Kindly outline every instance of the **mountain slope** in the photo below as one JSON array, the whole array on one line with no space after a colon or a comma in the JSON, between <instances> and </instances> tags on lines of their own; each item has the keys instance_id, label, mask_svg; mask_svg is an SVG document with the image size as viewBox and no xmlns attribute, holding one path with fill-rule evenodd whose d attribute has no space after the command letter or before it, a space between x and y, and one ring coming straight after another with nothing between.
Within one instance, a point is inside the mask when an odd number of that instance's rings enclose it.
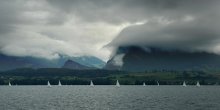
<instances>
[{"instance_id":1,"label":"mountain slope","mask_svg":"<svg viewBox=\"0 0 220 110\"><path fill-rule=\"evenodd\" d=\"M117 52L115 56L110 59L105 67L105 69L117 69L129 71L135 71L156 70L189 70L187 69L200 70L206 68L219 68L220 66L220 56L212 53L202 52L194 52L174 51L169 51L156 48L151 48L147 51L142 48L138 47L131 46L129 47L120 47ZM121 59L123 63L121 64L123 65L117 65L115 59L118 55L122 55L120 54L124 54L123 58Z\"/></svg>"},{"instance_id":2,"label":"mountain slope","mask_svg":"<svg viewBox=\"0 0 220 110\"><path fill-rule=\"evenodd\" d=\"M48 67L46 68L53 67L59 67L59 66L56 60L52 61L53 60L48 60L40 58L26 57L22 57L8 56L1 54L0 55L0 71L11 70L11 69L22 68L39 68Z\"/></svg>"}]
</instances>

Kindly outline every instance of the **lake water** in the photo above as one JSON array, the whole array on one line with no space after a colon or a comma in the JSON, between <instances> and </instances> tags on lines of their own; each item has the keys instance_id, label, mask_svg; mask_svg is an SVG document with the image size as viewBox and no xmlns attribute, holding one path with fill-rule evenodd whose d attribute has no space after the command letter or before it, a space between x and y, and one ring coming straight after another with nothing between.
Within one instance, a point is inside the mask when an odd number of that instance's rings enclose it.
<instances>
[{"instance_id":1,"label":"lake water","mask_svg":"<svg viewBox=\"0 0 220 110\"><path fill-rule=\"evenodd\" d=\"M200 87L190 86L185 87L179 86L125 86L121 85L121 87L117 88L114 86L97 86L93 87L87 86L64 86L60 87L56 86L52 86L52 88L48 88L47 86L11 86L13 87L5 86L0 86L0 110L220 110L220 86L202 86Z\"/></svg>"}]
</instances>

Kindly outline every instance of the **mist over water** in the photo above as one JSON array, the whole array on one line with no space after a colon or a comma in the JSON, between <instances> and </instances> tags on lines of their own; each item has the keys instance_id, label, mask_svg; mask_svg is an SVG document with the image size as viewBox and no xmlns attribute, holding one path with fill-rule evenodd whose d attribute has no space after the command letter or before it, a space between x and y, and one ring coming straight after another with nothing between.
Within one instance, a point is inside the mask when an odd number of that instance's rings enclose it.
<instances>
[{"instance_id":1,"label":"mist over water","mask_svg":"<svg viewBox=\"0 0 220 110\"><path fill-rule=\"evenodd\" d=\"M37 110L41 109L48 110L149 110L187 110L185 109L196 110L200 109L209 110L218 110L220 107L220 94L219 96L220 87L216 86L203 86L199 87L191 86L184 87L180 86L142 86L126 86L122 85L119 89L114 86L97 86L93 87L85 86L61 86L63 87L53 86L52 88L48 88L45 86L14 86L10 87L6 86L0 86L0 110L18 110L16 109L24 110Z\"/></svg>"}]
</instances>

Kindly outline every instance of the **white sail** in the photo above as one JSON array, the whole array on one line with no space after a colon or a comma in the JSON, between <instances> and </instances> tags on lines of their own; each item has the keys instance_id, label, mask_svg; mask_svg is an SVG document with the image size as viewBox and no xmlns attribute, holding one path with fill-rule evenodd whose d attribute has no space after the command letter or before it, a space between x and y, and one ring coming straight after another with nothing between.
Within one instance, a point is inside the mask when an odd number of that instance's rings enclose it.
<instances>
[{"instance_id":1,"label":"white sail","mask_svg":"<svg viewBox=\"0 0 220 110\"><path fill-rule=\"evenodd\" d=\"M143 86L146 86L145 82L144 81Z\"/></svg>"},{"instance_id":2,"label":"white sail","mask_svg":"<svg viewBox=\"0 0 220 110\"><path fill-rule=\"evenodd\" d=\"M183 85L185 88L186 86L186 84L184 80Z\"/></svg>"},{"instance_id":3,"label":"white sail","mask_svg":"<svg viewBox=\"0 0 220 110\"><path fill-rule=\"evenodd\" d=\"M200 87L200 84L198 80L196 86L199 87Z\"/></svg>"},{"instance_id":4,"label":"white sail","mask_svg":"<svg viewBox=\"0 0 220 110\"><path fill-rule=\"evenodd\" d=\"M89 86L94 87L94 85L91 79L90 84L91 85Z\"/></svg>"},{"instance_id":5,"label":"white sail","mask_svg":"<svg viewBox=\"0 0 220 110\"><path fill-rule=\"evenodd\" d=\"M159 86L160 85L158 81L157 82L157 86Z\"/></svg>"},{"instance_id":6,"label":"white sail","mask_svg":"<svg viewBox=\"0 0 220 110\"><path fill-rule=\"evenodd\" d=\"M60 83L60 79L58 85L58 86L62 86L61 81Z\"/></svg>"},{"instance_id":7,"label":"white sail","mask_svg":"<svg viewBox=\"0 0 220 110\"><path fill-rule=\"evenodd\" d=\"M116 87L120 87L119 81L117 79L116 86Z\"/></svg>"},{"instance_id":8,"label":"white sail","mask_svg":"<svg viewBox=\"0 0 220 110\"><path fill-rule=\"evenodd\" d=\"M47 86L50 87L52 87L50 84L49 80Z\"/></svg>"},{"instance_id":9,"label":"white sail","mask_svg":"<svg viewBox=\"0 0 220 110\"><path fill-rule=\"evenodd\" d=\"M10 82L9 81L9 86L12 86Z\"/></svg>"}]
</instances>

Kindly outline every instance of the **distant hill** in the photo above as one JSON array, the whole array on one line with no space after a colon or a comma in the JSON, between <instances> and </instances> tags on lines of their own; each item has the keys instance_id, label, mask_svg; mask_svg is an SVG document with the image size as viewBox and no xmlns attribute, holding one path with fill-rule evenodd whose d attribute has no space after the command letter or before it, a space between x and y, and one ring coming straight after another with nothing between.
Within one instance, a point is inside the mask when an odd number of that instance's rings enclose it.
<instances>
[{"instance_id":1,"label":"distant hill","mask_svg":"<svg viewBox=\"0 0 220 110\"><path fill-rule=\"evenodd\" d=\"M109 70L117 69L115 70L135 71L158 70L199 70L207 68L218 69L220 68L220 55L214 54L215 53L199 52L194 52L174 51L169 51L156 48L150 48L149 50L145 50L142 48L134 46L130 46L130 47L119 47L116 53L107 63L105 67L105 69L111 69ZM122 59L121 59L123 63L122 64L121 66L116 64L117 61L115 61L116 57L120 55L124 55Z\"/></svg>"},{"instance_id":2,"label":"distant hill","mask_svg":"<svg viewBox=\"0 0 220 110\"><path fill-rule=\"evenodd\" d=\"M76 62L71 60L67 60L62 67L63 68L74 69L78 70L89 69L93 69L90 67L88 67L84 65L82 65Z\"/></svg>"},{"instance_id":3,"label":"distant hill","mask_svg":"<svg viewBox=\"0 0 220 110\"><path fill-rule=\"evenodd\" d=\"M8 56L1 54L0 55L0 71L11 70L11 69L22 68L41 68L48 67L46 68L55 67L59 67L58 60L48 60L41 58L26 57L22 57Z\"/></svg>"}]
</instances>

